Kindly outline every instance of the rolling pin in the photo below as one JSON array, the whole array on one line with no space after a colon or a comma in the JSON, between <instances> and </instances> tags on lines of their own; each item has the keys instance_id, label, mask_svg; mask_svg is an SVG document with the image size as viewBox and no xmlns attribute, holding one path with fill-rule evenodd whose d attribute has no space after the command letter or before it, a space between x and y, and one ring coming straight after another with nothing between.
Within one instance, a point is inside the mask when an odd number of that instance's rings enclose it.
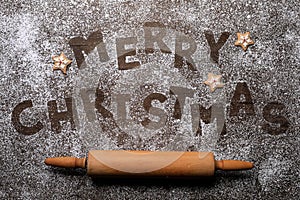
<instances>
[{"instance_id":1,"label":"rolling pin","mask_svg":"<svg viewBox=\"0 0 300 200\"><path fill-rule=\"evenodd\" d=\"M191 152L169 151L164 152L160 151L135 151L91 150L88 154L87 158L65 157L60 157L46 158L44 164L57 167L72 168L87 168L87 175L96 176L114 177L118 176L129 177L133 176L142 177L179 177L212 176L214 175L215 170L245 170L253 168L253 163L251 162L236 160L222 160L216 161L212 152Z\"/></svg>"}]
</instances>

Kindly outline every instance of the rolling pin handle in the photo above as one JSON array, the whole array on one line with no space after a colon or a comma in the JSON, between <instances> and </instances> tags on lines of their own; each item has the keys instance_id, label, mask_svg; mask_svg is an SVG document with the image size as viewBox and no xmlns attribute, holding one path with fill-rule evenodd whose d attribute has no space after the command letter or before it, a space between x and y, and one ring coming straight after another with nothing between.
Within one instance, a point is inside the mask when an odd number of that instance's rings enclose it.
<instances>
[{"instance_id":1,"label":"rolling pin handle","mask_svg":"<svg viewBox=\"0 0 300 200\"><path fill-rule=\"evenodd\" d=\"M215 161L215 167L216 169L228 171L229 170L243 170L252 169L254 166L252 162L243 161L237 160L222 160L218 161Z\"/></svg>"},{"instance_id":2,"label":"rolling pin handle","mask_svg":"<svg viewBox=\"0 0 300 200\"><path fill-rule=\"evenodd\" d=\"M85 168L86 166L86 158L67 157L55 157L53 158L46 158L45 160L45 164L48 165L57 167L70 168Z\"/></svg>"}]
</instances>

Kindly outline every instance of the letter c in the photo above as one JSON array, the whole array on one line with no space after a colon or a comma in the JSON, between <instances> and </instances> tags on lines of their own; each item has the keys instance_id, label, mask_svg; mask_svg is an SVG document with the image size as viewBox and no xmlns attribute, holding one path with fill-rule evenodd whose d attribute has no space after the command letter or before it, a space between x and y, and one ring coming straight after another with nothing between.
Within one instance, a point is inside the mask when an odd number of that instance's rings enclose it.
<instances>
[{"instance_id":1,"label":"letter c","mask_svg":"<svg viewBox=\"0 0 300 200\"><path fill-rule=\"evenodd\" d=\"M25 135L32 135L38 132L43 128L43 124L39 121L34 125L30 127L24 126L20 121L20 116L21 114L25 109L33 107L32 102L31 100L27 100L20 103L13 109L12 116L11 120L13 125L18 132Z\"/></svg>"}]
</instances>

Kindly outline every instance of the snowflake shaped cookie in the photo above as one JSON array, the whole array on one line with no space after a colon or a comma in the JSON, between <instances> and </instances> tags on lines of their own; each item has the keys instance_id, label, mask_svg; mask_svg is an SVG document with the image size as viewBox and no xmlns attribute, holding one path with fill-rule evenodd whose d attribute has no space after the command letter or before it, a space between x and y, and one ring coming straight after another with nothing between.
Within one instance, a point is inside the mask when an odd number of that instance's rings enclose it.
<instances>
[{"instance_id":1,"label":"snowflake shaped cookie","mask_svg":"<svg viewBox=\"0 0 300 200\"><path fill-rule=\"evenodd\" d=\"M243 34L241 33L237 33L237 37L238 37L237 41L235 43L236 46L241 46L245 52L247 50L248 46L254 44L254 42L255 41L251 40L250 36L250 32L247 32Z\"/></svg>"},{"instance_id":2,"label":"snowflake shaped cookie","mask_svg":"<svg viewBox=\"0 0 300 200\"><path fill-rule=\"evenodd\" d=\"M53 70L60 70L65 74L66 74L67 68L70 63L72 63L72 60L70 60L66 57L64 53L63 52L58 56L52 56L52 59L54 62Z\"/></svg>"},{"instance_id":3,"label":"snowflake shaped cookie","mask_svg":"<svg viewBox=\"0 0 300 200\"><path fill-rule=\"evenodd\" d=\"M214 92L216 88L222 88L224 85L225 84L221 82L221 79L222 75L216 75L212 73L208 73L208 79L203 83L209 86L212 93L213 92Z\"/></svg>"}]
</instances>

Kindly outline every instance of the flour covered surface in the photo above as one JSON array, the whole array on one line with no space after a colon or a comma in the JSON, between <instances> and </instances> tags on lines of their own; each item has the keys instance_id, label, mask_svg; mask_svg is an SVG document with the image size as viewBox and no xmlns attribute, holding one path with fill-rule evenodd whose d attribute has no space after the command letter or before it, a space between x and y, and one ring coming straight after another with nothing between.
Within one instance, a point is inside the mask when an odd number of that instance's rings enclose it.
<instances>
[{"instance_id":1,"label":"flour covered surface","mask_svg":"<svg viewBox=\"0 0 300 200\"><path fill-rule=\"evenodd\" d=\"M2 146L0 160L1 179L0 199L6 199L139 199L297 199L299 195L299 158L300 76L299 63L300 48L299 7L296 1L217 1L142 1L105 0L31 1L5 1L0 4L0 45L1 49L0 82L1 93L0 138ZM240 172L216 172L214 178L208 182L202 180L166 181L142 181L137 184L127 181L110 183L92 179L80 170L67 170L51 168L43 163L46 157L70 156L85 157L89 150L200 151L213 152L217 160L230 159L253 161L255 166L252 170Z\"/></svg>"}]
</instances>

